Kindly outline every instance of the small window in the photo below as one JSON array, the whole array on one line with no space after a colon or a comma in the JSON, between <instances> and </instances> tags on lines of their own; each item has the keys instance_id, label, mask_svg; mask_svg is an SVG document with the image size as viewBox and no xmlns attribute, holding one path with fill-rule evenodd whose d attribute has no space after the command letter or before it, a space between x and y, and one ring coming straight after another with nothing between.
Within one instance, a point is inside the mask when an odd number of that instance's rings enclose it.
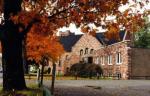
<instances>
[{"instance_id":1,"label":"small window","mask_svg":"<svg viewBox=\"0 0 150 96\"><path fill-rule=\"evenodd\" d=\"M116 62L117 64L121 64L122 63L121 52L117 52L116 57Z\"/></svg>"},{"instance_id":2,"label":"small window","mask_svg":"<svg viewBox=\"0 0 150 96\"><path fill-rule=\"evenodd\" d=\"M85 49L85 54L88 54L88 48Z\"/></svg>"},{"instance_id":3,"label":"small window","mask_svg":"<svg viewBox=\"0 0 150 96\"><path fill-rule=\"evenodd\" d=\"M112 56L110 55L107 56L107 61L108 65L112 65Z\"/></svg>"},{"instance_id":4,"label":"small window","mask_svg":"<svg viewBox=\"0 0 150 96\"><path fill-rule=\"evenodd\" d=\"M99 64L99 57L96 57L95 60L95 64Z\"/></svg>"},{"instance_id":5,"label":"small window","mask_svg":"<svg viewBox=\"0 0 150 96\"><path fill-rule=\"evenodd\" d=\"M103 55L100 59L100 61L101 65L105 65L104 62L105 60Z\"/></svg>"},{"instance_id":6,"label":"small window","mask_svg":"<svg viewBox=\"0 0 150 96\"><path fill-rule=\"evenodd\" d=\"M69 56L67 54L66 56L66 60L69 60Z\"/></svg>"},{"instance_id":7,"label":"small window","mask_svg":"<svg viewBox=\"0 0 150 96\"><path fill-rule=\"evenodd\" d=\"M90 54L93 54L94 50L95 49L91 49L90 52Z\"/></svg>"},{"instance_id":8,"label":"small window","mask_svg":"<svg viewBox=\"0 0 150 96\"><path fill-rule=\"evenodd\" d=\"M58 65L60 68L61 66L61 60L59 60Z\"/></svg>"},{"instance_id":9,"label":"small window","mask_svg":"<svg viewBox=\"0 0 150 96\"><path fill-rule=\"evenodd\" d=\"M80 50L80 55L83 55L83 49Z\"/></svg>"}]
</instances>

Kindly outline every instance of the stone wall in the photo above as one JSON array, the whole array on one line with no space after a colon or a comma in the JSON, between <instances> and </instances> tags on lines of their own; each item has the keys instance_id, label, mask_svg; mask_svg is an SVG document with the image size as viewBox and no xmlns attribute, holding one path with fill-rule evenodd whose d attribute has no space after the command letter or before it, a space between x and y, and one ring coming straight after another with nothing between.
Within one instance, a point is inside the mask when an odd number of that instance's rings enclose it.
<instances>
[{"instance_id":1,"label":"stone wall","mask_svg":"<svg viewBox=\"0 0 150 96\"><path fill-rule=\"evenodd\" d=\"M95 52L95 60L94 58L95 63L99 64L102 67L103 71L103 75L106 76L118 77L119 76L123 79L128 79L128 66L129 68L128 63L128 51L129 47L127 46L127 42L120 42L118 43L117 43L103 47L100 49L96 51ZM120 63L117 63L117 56L119 53L121 57L120 61L121 59ZM111 58L110 64L109 65L108 58ZM109 56L111 57L108 57Z\"/></svg>"},{"instance_id":2,"label":"stone wall","mask_svg":"<svg viewBox=\"0 0 150 96\"><path fill-rule=\"evenodd\" d=\"M76 43L72 48L71 52L66 52L61 56L56 64L57 64L56 71L57 74L63 74L67 73L68 68L73 65L73 64L78 63L84 59L84 60L92 56L94 63L98 64L102 67L103 71L103 76L107 76L116 78L120 77L120 79L139 79L137 78L145 79L149 78L150 80L150 49L132 48L131 47L129 39L128 41L126 40L121 42L115 43L111 45L105 46L100 43L96 38L91 35L87 34L84 34ZM50 62L50 66L52 69L52 65ZM121 59L117 58L120 56Z\"/></svg>"},{"instance_id":3,"label":"stone wall","mask_svg":"<svg viewBox=\"0 0 150 96\"><path fill-rule=\"evenodd\" d=\"M71 68L69 67L76 63L79 63L83 58L91 56L92 57L93 57L93 53L90 53L90 52L92 49L94 53L94 50L98 50L102 45L101 44L96 38L91 35L87 34L84 34L76 43L72 48L71 52L67 52L62 55L60 59L60 62L62 66L61 67L57 66L57 72L58 74L58 69L61 70L61 73L64 74L67 72L67 68ZM88 52L85 54L85 53L86 47ZM81 55L81 50L83 50L82 54Z\"/></svg>"},{"instance_id":4,"label":"stone wall","mask_svg":"<svg viewBox=\"0 0 150 96\"><path fill-rule=\"evenodd\" d=\"M130 49L130 54L131 54L130 56L131 60L130 65L131 63L131 70L130 68L131 73L130 71L131 75L130 73L131 79L150 79L150 49L135 48L131 48L133 49Z\"/></svg>"},{"instance_id":5,"label":"stone wall","mask_svg":"<svg viewBox=\"0 0 150 96\"><path fill-rule=\"evenodd\" d=\"M83 55L87 55L85 54L84 53L85 53L85 49L88 48L88 53L89 55L89 51L92 49L96 50L100 48L102 45L96 38L91 35L87 34L84 34L77 43L73 46L72 51L74 54L80 55L80 50L83 49L83 54Z\"/></svg>"}]
</instances>

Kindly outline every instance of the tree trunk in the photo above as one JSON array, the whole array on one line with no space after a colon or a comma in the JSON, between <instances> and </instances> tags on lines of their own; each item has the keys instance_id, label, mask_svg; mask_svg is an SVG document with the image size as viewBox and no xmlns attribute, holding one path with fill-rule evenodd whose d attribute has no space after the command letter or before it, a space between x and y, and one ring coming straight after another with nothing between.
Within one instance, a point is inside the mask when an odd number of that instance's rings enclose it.
<instances>
[{"instance_id":1,"label":"tree trunk","mask_svg":"<svg viewBox=\"0 0 150 96\"><path fill-rule=\"evenodd\" d=\"M24 73L27 74L29 73L29 70L27 60L27 56L26 43L26 36L25 34L24 39L22 42L23 42L22 55L23 53L22 57L23 55L23 61Z\"/></svg>"},{"instance_id":2,"label":"tree trunk","mask_svg":"<svg viewBox=\"0 0 150 96\"><path fill-rule=\"evenodd\" d=\"M21 55L22 51L22 44L21 40L13 40L9 41L11 40L6 41L2 40L2 50L3 58L2 56L3 60L2 58L3 66L3 89L6 90L10 90L14 89L21 90L26 88L24 76L23 64L22 53Z\"/></svg>"},{"instance_id":3,"label":"tree trunk","mask_svg":"<svg viewBox=\"0 0 150 96\"><path fill-rule=\"evenodd\" d=\"M43 81L44 69L44 64L42 64L41 74L41 78L40 85L39 87L43 86Z\"/></svg>"},{"instance_id":4,"label":"tree trunk","mask_svg":"<svg viewBox=\"0 0 150 96\"><path fill-rule=\"evenodd\" d=\"M53 66L52 75L52 79L51 90L51 94L54 95L54 85L55 81L56 69L56 65L53 61Z\"/></svg>"},{"instance_id":5,"label":"tree trunk","mask_svg":"<svg viewBox=\"0 0 150 96\"><path fill-rule=\"evenodd\" d=\"M10 19L10 14L12 15L16 15L17 13L21 11L21 4L22 0L4 0L4 18L5 20L4 31L2 35L2 41L1 39L2 47L2 54L3 72L3 89L8 91L13 89L20 90L25 89L26 87L24 76L23 64L22 51L22 45L23 35L22 37L20 32L19 34L18 25L15 25Z\"/></svg>"}]
</instances>

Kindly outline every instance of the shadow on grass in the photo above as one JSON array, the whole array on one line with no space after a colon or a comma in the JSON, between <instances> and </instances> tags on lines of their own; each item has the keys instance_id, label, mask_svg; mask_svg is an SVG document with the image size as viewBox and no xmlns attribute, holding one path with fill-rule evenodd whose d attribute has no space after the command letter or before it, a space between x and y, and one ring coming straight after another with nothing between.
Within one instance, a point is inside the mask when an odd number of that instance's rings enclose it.
<instances>
[{"instance_id":1,"label":"shadow on grass","mask_svg":"<svg viewBox=\"0 0 150 96\"><path fill-rule=\"evenodd\" d=\"M0 96L43 96L43 89L42 88L34 87L36 85L32 86L34 85L30 86L28 86L30 87L24 90L20 90L22 91L18 90L7 91L3 91L2 88L1 86L0 88Z\"/></svg>"}]
</instances>

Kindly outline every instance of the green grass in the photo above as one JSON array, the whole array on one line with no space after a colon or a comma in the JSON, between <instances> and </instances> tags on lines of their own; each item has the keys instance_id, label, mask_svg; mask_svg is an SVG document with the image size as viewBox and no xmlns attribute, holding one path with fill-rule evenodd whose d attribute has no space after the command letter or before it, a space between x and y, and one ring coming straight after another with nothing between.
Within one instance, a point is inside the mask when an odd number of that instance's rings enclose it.
<instances>
[{"instance_id":1,"label":"green grass","mask_svg":"<svg viewBox=\"0 0 150 96\"><path fill-rule=\"evenodd\" d=\"M1 86L0 89L0 96L43 96L43 89L37 87L37 85L31 84L26 86L28 86L28 89L20 91L15 90L11 91L3 91Z\"/></svg>"},{"instance_id":2,"label":"green grass","mask_svg":"<svg viewBox=\"0 0 150 96\"><path fill-rule=\"evenodd\" d=\"M56 76L56 80L76 80L74 76ZM27 75L24 77L28 80L37 80L37 79L36 75L31 75L29 78L29 75ZM92 77L92 79L79 77L78 76L77 80L98 80L97 77ZM46 80L51 80L52 76L49 75L45 75L43 79ZM99 80L111 80L114 78L107 77L103 78L105 77L100 77Z\"/></svg>"}]
</instances>

